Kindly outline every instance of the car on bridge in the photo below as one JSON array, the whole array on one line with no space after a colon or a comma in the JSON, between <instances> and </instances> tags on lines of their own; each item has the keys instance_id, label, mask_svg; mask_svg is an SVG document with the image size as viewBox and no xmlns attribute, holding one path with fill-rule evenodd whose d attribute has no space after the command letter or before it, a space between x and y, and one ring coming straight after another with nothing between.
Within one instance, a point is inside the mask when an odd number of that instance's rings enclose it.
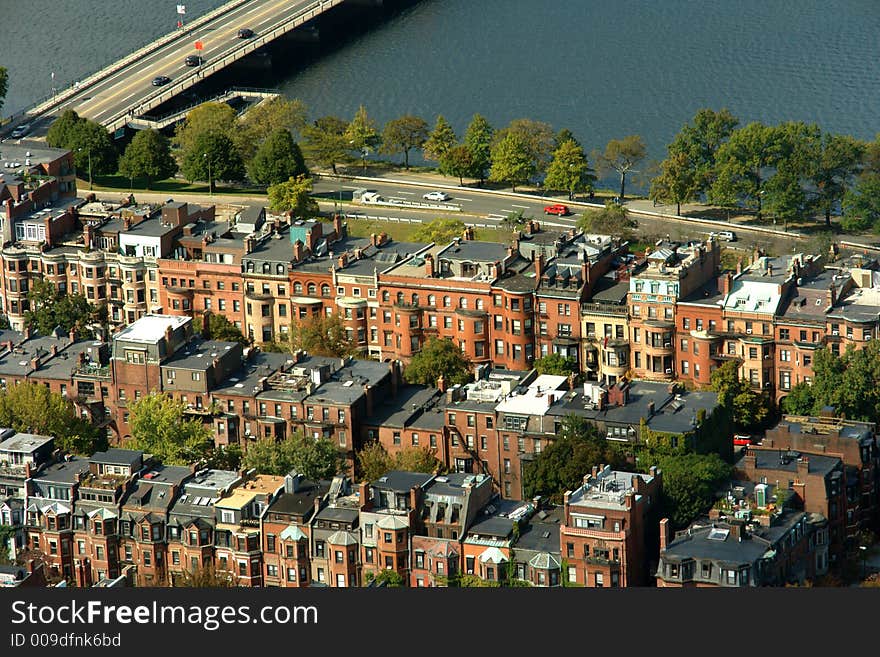
<instances>
[{"instance_id":1,"label":"car on bridge","mask_svg":"<svg viewBox=\"0 0 880 657\"><path fill-rule=\"evenodd\" d=\"M443 191L431 191L423 195L423 200L433 201L437 201L441 202L445 201L450 200L451 197Z\"/></svg>"},{"instance_id":2,"label":"car on bridge","mask_svg":"<svg viewBox=\"0 0 880 657\"><path fill-rule=\"evenodd\" d=\"M197 55L188 55L185 59L185 65L189 67L193 67L200 66L203 62L202 56Z\"/></svg>"},{"instance_id":3,"label":"car on bridge","mask_svg":"<svg viewBox=\"0 0 880 657\"><path fill-rule=\"evenodd\" d=\"M566 216L571 213L567 205L561 204L553 204L544 207L544 214L550 214L560 216Z\"/></svg>"},{"instance_id":4,"label":"car on bridge","mask_svg":"<svg viewBox=\"0 0 880 657\"><path fill-rule=\"evenodd\" d=\"M243 28L238 30L238 38L243 39L248 39L253 37L254 33L252 29L247 28Z\"/></svg>"},{"instance_id":5,"label":"car on bridge","mask_svg":"<svg viewBox=\"0 0 880 657\"><path fill-rule=\"evenodd\" d=\"M152 86L162 86L170 82L172 79L167 76L162 75L155 77L152 81Z\"/></svg>"}]
</instances>

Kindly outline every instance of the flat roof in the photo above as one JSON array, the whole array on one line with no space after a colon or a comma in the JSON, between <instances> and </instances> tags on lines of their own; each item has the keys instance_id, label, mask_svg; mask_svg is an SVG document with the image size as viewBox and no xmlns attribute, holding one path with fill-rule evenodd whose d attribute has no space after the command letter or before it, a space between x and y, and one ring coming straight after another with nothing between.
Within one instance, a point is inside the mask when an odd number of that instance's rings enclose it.
<instances>
[{"instance_id":1,"label":"flat roof","mask_svg":"<svg viewBox=\"0 0 880 657\"><path fill-rule=\"evenodd\" d=\"M284 477L272 475L259 474L254 478L243 483L238 487L234 489L228 497L222 499L214 505L219 508L239 509L246 504L257 495L269 495L274 493L280 488L284 488Z\"/></svg>"},{"instance_id":2,"label":"flat roof","mask_svg":"<svg viewBox=\"0 0 880 657\"><path fill-rule=\"evenodd\" d=\"M0 451L9 451L32 452L53 441L53 437L38 435L27 433L16 433L16 434L0 442Z\"/></svg>"},{"instance_id":3,"label":"flat roof","mask_svg":"<svg viewBox=\"0 0 880 657\"><path fill-rule=\"evenodd\" d=\"M138 450L134 450L115 448L111 448L103 452L95 452L89 459L90 462L105 464L132 465L143 458L143 452Z\"/></svg>"},{"instance_id":4,"label":"flat roof","mask_svg":"<svg viewBox=\"0 0 880 657\"><path fill-rule=\"evenodd\" d=\"M239 343L234 342L211 340L204 340L198 337L193 339L175 352L173 356L162 364L162 368L171 368L203 371L208 369L212 364L214 358L221 357L227 352L235 349Z\"/></svg>"},{"instance_id":5,"label":"flat roof","mask_svg":"<svg viewBox=\"0 0 880 657\"><path fill-rule=\"evenodd\" d=\"M164 338L166 329L170 328L175 330L191 322L191 318L182 316L153 314L144 316L112 336L114 340L155 344Z\"/></svg>"}]
</instances>

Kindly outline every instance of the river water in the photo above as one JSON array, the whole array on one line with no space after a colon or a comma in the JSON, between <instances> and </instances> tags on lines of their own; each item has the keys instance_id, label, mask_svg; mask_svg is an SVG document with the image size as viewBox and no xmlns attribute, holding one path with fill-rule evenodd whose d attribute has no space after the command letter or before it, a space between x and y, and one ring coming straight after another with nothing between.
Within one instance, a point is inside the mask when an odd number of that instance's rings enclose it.
<instances>
[{"instance_id":1,"label":"river water","mask_svg":"<svg viewBox=\"0 0 880 657\"><path fill-rule=\"evenodd\" d=\"M700 107L729 108L743 122L797 120L819 123L824 129L869 139L880 131L880 2L876 0L738 0L732 3L713 0L424 0L395 13L373 28L308 58L308 64L275 62L272 84L307 103L312 117L331 113L349 119L360 104L380 123L407 112L423 116L431 124L441 112L461 135L474 112L482 113L497 127L515 118L529 117L572 130L588 150L629 134L643 135L651 157L662 158L667 142ZM10 69L10 87L3 114L13 113L52 91L52 71L59 85L85 76L175 26L177 0L0 0L4 19L0 64ZM221 4L221 0L186 0L186 21Z\"/></svg>"}]
</instances>

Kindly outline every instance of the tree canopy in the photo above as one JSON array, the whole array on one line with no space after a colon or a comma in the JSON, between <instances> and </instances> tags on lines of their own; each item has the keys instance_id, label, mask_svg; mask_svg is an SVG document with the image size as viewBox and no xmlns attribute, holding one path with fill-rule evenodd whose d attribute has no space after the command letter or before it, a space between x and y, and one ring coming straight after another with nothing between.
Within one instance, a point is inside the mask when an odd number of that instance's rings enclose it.
<instances>
[{"instance_id":1,"label":"tree canopy","mask_svg":"<svg viewBox=\"0 0 880 657\"><path fill-rule=\"evenodd\" d=\"M141 178L146 179L146 190L150 189L154 181L169 178L177 172L178 166L171 153L170 140L159 132L151 129L146 129L137 132L119 160L119 172L130 179Z\"/></svg>"},{"instance_id":2,"label":"tree canopy","mask_svg":"<svg viewBox=\"0 0 880 657\"><path fill-rule=\"evenodd\" d=\"M25 312L25 321L29 327L46 336L51 335L57 327L66 335L72 328L90 333L89 324L101 323L106 319L105 312L91 304L83 294L72 294L58 291L52 283L44 279L34 279L28 294L30 309Z\"/></svg>"},{"instance_id":3,"label":"tree canopy","mask_svg":"<svg viewBox=\"0 0 880 657\"><path fill-rule=\"evenodd\" d=\"M292 177L310 175L299 147L294 141L290 131L282 127L269 134L259 146L247 166L248 175L252 181L260 185L273 185L287 181Z\"/></svg>"},{"instance_id":4,"label":"tree canopy","mask_svg":"<svg viewBox=\"0 0 880 657\"><path fill-rule=\"evenodd\" d=\"M345 457L332 440L325 438L313 438L297 432L282 440L277 441L271 438L265 438L248 444L242 460L242 467L247 469L255 468L258 473L282 476L294 471L314 481L330 478L345 471Z\"/></svg>"},{"instance_id":5,"label":"tree canopy","mask_svg":"<svg viewBox=\"0 0 880 657\"><path fill-rule=\"evenodd\" d=\"M632 218L625 206L609 201L601 211L588 210L578 219L577 226L586 233L595 234L605 234L622 239L631 239L638 226L638 222Z\"/></svg>"},{"instance_id":6,"label":"tree canopy","mask_svg":"<svg viewBox=\"0 0 880 657\"><path fill-rule=\"evenodd\" d=\"M197 134L188 147L184 149L180 172L190 181L208 181L211 193L213 193L215 180L242 180L245 174L243 161L239 152L233 141L228 135L221 132L211 132L207 131Z\"/></svg>"},{"instance_id":7,"label":"tree canopy","mask_svg":"<svg viewBox=\"0 0 880 657\"><path fill-rule=\"evenodd\" d=\"M289 346L291 351L303 350L312 355L336 357L338 358L357 354L358 348L356 340L357 336L348 334L340 314L318 315L301 319L295 317L290 325Z\"/></svg>"},{"instance_id":8,"label":"tree canopy","mask_svg":"<svg viewBox=\"0 0 880 657\"><path fill-rule=\"evenodd\" d=\"M215 312L206 311L208 318L207 334L213 340L233 342L238 342L244 346L248 346L249 342L239 329L223 315ZM204 334L204 316L194 318L194 331Z\"/></svg>"},{"instance_id":9,"label":"tree canopy","mask_svg":"<svg viewBox=\"0 0 880 657\"><path fill-rule=\"evenodd\" d=\"M176 127L174 140L175 144L184 152L192 151L195 147L195 141L201 134L222 134L233 139L237 131L237 116L235 111L230 105L220 102L205 102L188 113L185 120Z\"/></svg>"},{"instance_id":10,"label":"tree canopy","mask_svg":"<svg viewBox=\"0 0 880 657\"><path fill-rule=\"evenodd\" d=\"M437 384L437 380L442 375L447 385L462 384L467 382L471 379L470 361L452 340L444 338L432 338L427 341L419 352L414 355L403 374L406 381L419 384L433 386Z\"/></svg>"},{"instance_id":11,"label":"tree canopy","mask_svg":"<svg viewBox=\"0 0 880 657\"><path fill-rule=\"evenodd\" d=\"M560 144L553 152L553 158L548 168L544 183L545 189L564 191L568 193L569 200L573 199L575 194L584 192L591 188L596 179L582 148L574 139L568 139Z\"/></svg>"},{"instance_id":12,"label":"tree canopy","mask_svg":"<svg viewBox=\"0 0 880 657\"><path fill-rule=\"evenodd\" d=\"M305 156L308 160L322 167L331 167L333 174L337 173L337 164L345 162L349 159L349 141L345 135L349 124L342 119L334 116L326 116L315 120L313 124L307 126L302 130L303 140L302 148Z\"/></svg>"},{"instance_id":13,"label":"tree canopy","mask_svg":"<svg viewBox=\"0 0 880 657\"><path fill-rule=\"evenodd\" d=\"M479 180L481 186L488 175L492 161L491 152L494 135L494 130L485 117L476 113L469 124L464 137L464 144L470 153L472 164L471 175Z\"/></svg>"},{"instance_id":14,"label":"tree canopy","mask_svg":"<svg viewBox=\"0 0 880 657\"><path fill-rule=\"evenodd\" d=\"M646 157L646 146L640 135L631 135L620 139L613 139L608 142L604 151L595 151L591 157L597 164L600 171L606 172L614 171L618 173L620 181L620 192L619 197L621 201L625 198L625 185L627 176Z\"/></svg>"},{"instance_id":15,"label":"tree canopy","mask_svg":"<svg viewBox=\"0 0 880 657\"><path fill-rule=\"evenodd\" d=\"M752 390L748 381L739 378L737 361L727 361L713 372L710 378L712 390L718 393L718 400L720 405L730 410L735 424L744 429L757 428L770 417L771 411L768 399L762 394Z\"/></svg>"},{"instance_id":16,"label":"tree canopy","mask_svg":"<svg viewBox=\"0 0 880 657\"><path fill-rule=\"evenodd\" d=\"M551 126L544 122L523 118L513 120L495 135L496 142L502 140L508 135L513 134L518 135L523 143L534 173L542 173L546 170L555 149L555 141Z\"/></svg>"},{"instance_id":17,"label":"tree canopy","mask_svg":"<svg viewBox=\"0 0 880 657\"><path fill-rule=\"evenodd\" d=\"M427 123L422 118L410 114L388 121L384 128L382 136L381 153L392 155L403 152L405 169L409 170L409 154L411 150L421 148L428 138L429 132Z\"/></svg>"},{"instance_id":18,"label":"tree canopy","mask_svg":"<svg viewBox=\"0 0 880 657\"><path fill-rule=\"evenodd\" d=\"M0 67L0 112L2 112L3 107L8 90L8 71L6 67Z\"/></svg>"},{"instance_id":19,"label":"tree canopy","mask_svg":"<svg viewBox=\"0 0 880 657\"><path fill-rule=\"evenodd\" d=\"M345 132L345 138L348 142L347 149L356 153L361 157L364 170L366 169L366 158L368 154L376 150L381 142L381 137L375 122L368 114L365 107L361 104L353 119L348 125Z\"/></svg>"},{"instance_id":20,"label":"tree canopy","mask_svg":"<svg viewBox=\"0 0 880 657\"><path fill-rule=\"evenodd\" d=\"M274 212L291 212L294 217L307 218L317 215L319 211L318 203L311 195L313 187L312 179L300 174L297 178L291 177L286 181L269 186L267 192L270 210Z\"/></svg>"},{"instance_id":21,"label":"tree canopy","mask_svg":"<svg viewBox=\"0 0 880 657\"><path fill-rule=\"evenodd\" d=\"M466 227L462 220L446 217L448 218L437 218L421 225L413 234L413 239L418 241L429 242L434 242L440 244L451 242L456 237L461 237Z\"/></svg>"},{"instance_id":22,"label":"tree canopy","mask_svg":"<svg viewBox=\"0 0 880 657\"><path fill-rule=\"evenodd\" d=\"M876 233L880 233L880 173L865 173L857 179L853 187L847 190L842 198L843 215L840 222L843 229L849 232L860 232L869 229Z\"/></svg>"},{"instance_id":23,"label":"tree canopy","mask_svg":"<svg viewBox=\"0 0 880 657\"><path fill-rule=\"evenodd\" d=\"M439 171L444 175L454 176L459 178L459 184L463 186L463 177L468 176L472 174L474 165L472 156L470 150L464 145L454 145L446 150L440 158L439 167Z\"/></svg>"},{"instance_id":24,"label":"tree canopy","mask_svg":"<svg viewBox=\"0 0 880 657\"><path fill-rule=\"evenodd\" d=\"M238 123L235 133L235 139L244 159L248 161L253 157L258 147L268 138L280 130L284 130L291 133L291 139L300 134L307 123L307 109L304 103L298 99L287 99L281 95L265 100L249 108Z\"/></svg>"},{"instance_id":25,"label":"tree canopy","mask_svg":"<svg viewBox=\"0 0 880 657\"><path fill-rule=\"evenodd\" d=\"M489 177L491 181L509 185L514 192L517 185L521 185L528 182L537 172L537 167L528 143L523 135L518 132L509 131L496 141L491 150L491 168Z\"/></svg>"},{"instance_id":26,"label":"tree canopy","mask_svg":"<svg viewBox=\"0 0 880 657\"><path fill-rule=\"evenodd\" d=\"M48 387L41 384L26 381L0 391L0 425L11 428L19 432L55 437L55 446L65 452L88 456L97 451L105 450L108 445L106 433L78 415L72 402L58 393L51 392Z\"/></svg>"},{"instance_id":27,"label":"tree canopy","mask_svg":"<svg viewBox=\"0 0 880 657\"><path fill-rule=\"evenodd\" d=\"M395 470L428 473L442 473L444 470L442 462L436 457L433 450L427 446L413 446L404 448L391 456L379 442L373 442L366 445L357 452L357 475L362 480L373 481L390 471Z\"/></svg>"},{"instance_id":28,"label":"tree canopy","mask_svg":"<svg viewBox=\"0 0 880 657\"><path fill-rule=\"evenodd\" d=\"M441 161L446 152L454 146L457 142L455 131L443 115L438 115L435 125L423 145L423 155L425 159L435 161Z\"/></svg>"},{"instance_id":29,"label":"tree canopy","mask_svg":"<svg viewBox=\"0 0 880 657\"><path fill-rule=\"evenodd\" d=\"M130 448L157 455L163 463L173 465L185 465L198 461L209 454L212 446L212 430L198 419L186 419L187 404L164 393L154 391L129 404L129 425L131 432Z\"/></svg>"},{"instance_id":30,"label":"tree canopy","mask_svg":"<svg viewBox=\"0 0 880 657\"><path fill-rule=\"evenodd\" d=\"M580 416L570 415L564 417L556 437L534 460L525 467L523 475L523 485L525 500L539 495L555 503L562 503L564 491L576 489L582 482L584 475L590 473L593 466L610 465L614 468L622 467L625 461L624 455L618 447L598 435L596 428Z\"/></svg>"},{"instance_id":31,"label":"tree canopy","mask_svg":"<svg viewBox=\"0 0 880 657\"><path fill-rule=\"evenodd\" d=\"M106 129L100 124L79 116L74 110L66 110L59 118L54 121L47 132L46 141L49 146L66 149L72 152L77 171L87 172L90 177L95 174L115 173L117 164L117 152Z\"/></svg>"},{"instance_id":32,"label":"tree canopy","mask_svg":"<svg viewBox=\"0 0 880 657\"><path fill-rule=\"evenodd\" d=\"M573 373L577 373L577 361L572 357L567 357L557 353L553 353L536 360L534 366L539 374L546 374L567 376Z\"/></svg>"}]
</instances>

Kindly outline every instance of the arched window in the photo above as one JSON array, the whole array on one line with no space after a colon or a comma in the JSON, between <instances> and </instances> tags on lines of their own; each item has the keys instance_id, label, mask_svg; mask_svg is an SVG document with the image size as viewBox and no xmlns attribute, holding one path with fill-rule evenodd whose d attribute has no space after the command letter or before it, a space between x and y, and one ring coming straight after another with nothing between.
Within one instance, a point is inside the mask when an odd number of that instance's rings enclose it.
<instances>
[{"instance_id":1,"label":"arched window","mask_svg":"<svg viewBox=\"0 0 880 657\"><path fill-rule=\"evenodd\" d=\"M285 268L283 264L277 264L276 267L276 274L281 275L285 274Z\"/></svg>"},{"instance_id":2,"label":"arched window","mask_svg":"<svg viewBox=\"0 0 880 657\"><path fill-rule=\"evenodd\" d=\"M402 304L404 301L404 295L402 292L398 292L396 296L396 300L398 304Z\"/></svg>"},{"instance_id":3,"label":"arched window","mask_svg":"<svg viewBox=\"0 0 880 657\"><path fill-rule=\"evenodd\" d=\"M466 309L468 305L467 303L467 299L465 297L461 297L459 300L459 307L463 309Z\"/></svg>"},{"instance_id":4,"label":"arched window","mask_svg":"<svg viewBox=\"0 0 880 657\"><path fill-rule=\"evenodd\" d=\"M428 305L433 308L436 304L436 298L434 294L428 296Z\"/></svg>"},{"instance_id":5,"label":"arched window","mask_svg":"<svg viewBox=\"0 0 880 657\"><path fill-rule=\"evenodd\" d=\"M417 294L413 293L411 298L411 302L413 306L418 306L419 302L419 298Z\"/></svg>"},{"instance_id":6,"label":"arched window","mask_svg":"<svg viewBox=\"0 0 880 657\"><path fill-rule=\"evenodd\" d=\"M301 282L296 282L294 283L294 287L293 289L295 294L302 294L303 290L303 287Z\"/></svg>"},{"instance_id":7,"label":"arched window","mask_svg":"<svg viewBox=\"0 0 880 657\"><path fill-rule=\"evenodd\" d=\"M478 298L475 303L475 305L476 309L481 310L483 309L483 300L480 298Z\"/></svg>"},{"instance_id":8,"label":"arched window","mask_svg":"<svg viewBox=\"0 0 880 657\"><path fill-rule=\"evenodd\" d=\"M309 282L307 288L309 296L310 295L315 295L317 287L315 283L311 282Z\"/></svg>"},{"instance_id":9,"label":"arched window","mask_svg":"<svg viewBox=\"0 0 880 657\"><path fill-rule=\"evenodd\" d=\"M450 307L451 303L451 300L449 296L444 296L443 301L443 306L446 307Z\"/></svg>"},{"instance_id":10,"label":"arched window","mask_svg":"<svg viewBox=\"0 0 880 657\"><path fill-rule=\"evenodd\" d=\"M263 274L267 274L271 272L271 267L270 263L263 263L262 270Z\"/></svg>"},{"instance_id":11,"label":"arched window","mask_svg":"<svg viewBox=\"0 0 880 657\"><path fill-rule=\"evenodd\" d=\"M385 290L383 290L382 295L382 300L386 302L390 300L390 295L389 291Z\"/></svg>"},{"instance_id":12,"label":"arched window","mask_svg":"<svg viewBox=\"0 0 880 657\"><path fill-rule=\"evenodd\" d=\"M326 284L323 284L321 288L321 293L323 297L329 297L330 295L330 286Z\"/></svg>"}]
</instances>

